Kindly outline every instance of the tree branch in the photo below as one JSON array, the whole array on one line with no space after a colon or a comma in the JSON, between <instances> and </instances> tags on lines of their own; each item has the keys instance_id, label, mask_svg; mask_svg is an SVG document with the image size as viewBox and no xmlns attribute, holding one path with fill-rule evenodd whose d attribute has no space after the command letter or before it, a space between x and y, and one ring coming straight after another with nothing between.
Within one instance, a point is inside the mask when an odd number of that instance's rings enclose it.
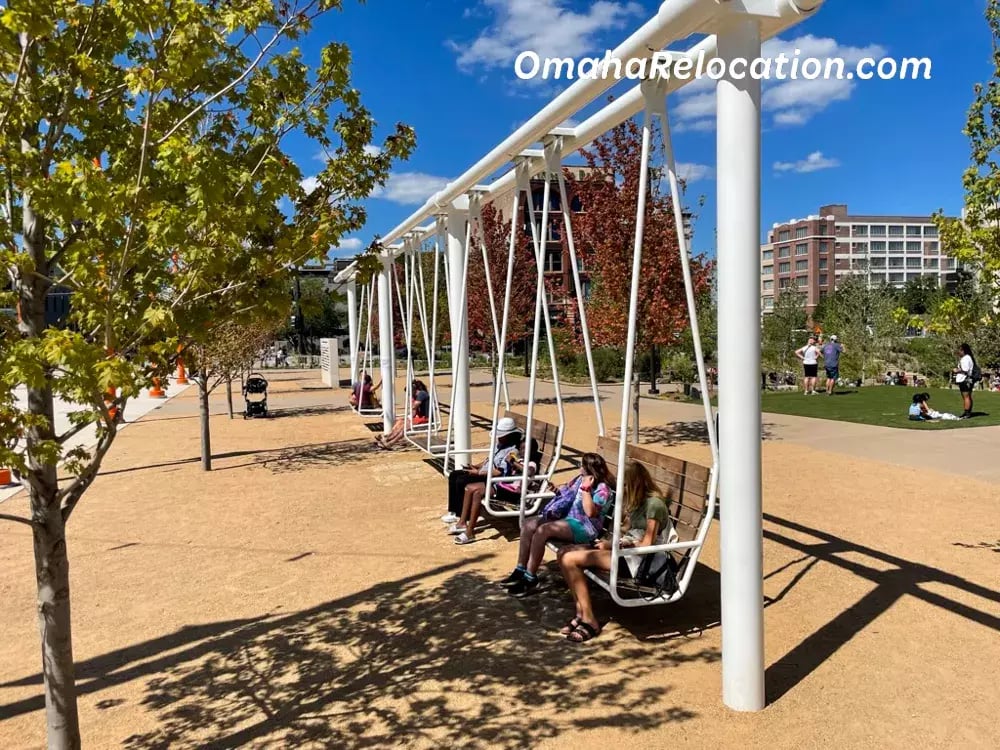
<instances>
[{"instance_id":1,"label":"tree branch","mask_svg":"<svg viewBox=\"0 0 1000 750\"><path fill-rule=\"evenodd\" d=\"M5 126L10 114L13 110L18 95L20 83L23 75L27 59L28 51L34 44L34 39L28 40L26 44L24 43L25 35L22 35L21 54L11 92L11 97L0 119L0 132Z\"/></svg>"},{"instance_id":2,"label":"tree branch","mask_svg":"<svg viewBox=\"0 0 1000 750\"><path fill-rule=\"evenodd\" d=\"M34 529L37 523L29 519L13 515L0 513L0 520L5 520L20 523L28 526Z\"/></svg>"}]
</instances>

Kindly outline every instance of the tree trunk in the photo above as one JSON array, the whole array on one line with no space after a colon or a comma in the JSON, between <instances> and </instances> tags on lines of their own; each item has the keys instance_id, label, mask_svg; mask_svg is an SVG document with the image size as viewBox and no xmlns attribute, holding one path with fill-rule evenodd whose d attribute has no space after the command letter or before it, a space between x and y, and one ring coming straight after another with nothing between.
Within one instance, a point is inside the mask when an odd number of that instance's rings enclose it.
<instances>
[{"instance_id":1,"label":"tree trunk","mask_svg":"<svg viewBox=\"0 0 1000 750\"><path fill-rule=\"evenodd\" d=\"M227 374L226 383L226 390L229 418L234 420L233 394L232 385L232 376Z\"/></svg>"},{"instance_id":2,"label":"tree trunk","mask_svg":"<svg viewBox=\"0 0 1000 750\"><path fill-rule=\"evenodd\" d=\"M26 430L28 483L33 532L37 593L38 624L41 641L48 747L60 750L74 750L81 747L73 658L68 557L65 536L65 527L59 496L56 464L39 460L36 447L44 441L54 440L54 398L47 379L42 387L27 387L27 412L43 419ZM45 299L50 283L39 276L19 279L21 319L20 330L27 338L42 338L45 328ZM23 248L38 269L49 272L43 220L34 213L30 197L25 194L23 204ZM25 135L24 145L30 142L37 132Z\"/></svg>"},{"instance_id":3,"label":"tree trunk","mask_svg":"<svg viewBox=\"0 0 1000 750\"><path fill-rule=\"evenodd\" d=\"M201 438L201 461L203 470L208 471L212 471L210 427L209 396L207 377L207 373L200 373L201 377L198 380L200 408Z\"/></svg>"}]
</instances>

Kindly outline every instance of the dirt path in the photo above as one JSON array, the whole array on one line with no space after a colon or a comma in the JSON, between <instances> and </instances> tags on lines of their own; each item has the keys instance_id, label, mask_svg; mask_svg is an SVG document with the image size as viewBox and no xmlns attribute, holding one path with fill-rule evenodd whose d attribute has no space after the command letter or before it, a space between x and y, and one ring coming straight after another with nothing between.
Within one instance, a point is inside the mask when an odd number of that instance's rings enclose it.
<instances>
[{"instance_id":1,"label":"dirt path","mask_svg":"<svg viewBox=\"0 0 1000 750\"><path fill-rule=\"evenodd\" d=\"M717 524L713 529L689 597L672 607L623 612L600 600L607 629L597 642L574 648L553 634L571 611L558 574L548 574L544 592L523 602L510 599L491 584L513 565L512 531L491 531L470 547L456 547L443 532L444 481L416 452L376 452L367 426L318 385L312 374L271 372L273 420L228 421L221 398L212 405L216 472L200 472L195 394L190 390L123 432L102 474L73 517L70 532L76 654L85 745L94 748L375 748L392 747L603 748L626 744L644 747L879 748L994 747L1000 724L996 664L1000 662L1000 487L972 479L911 469L777 439L764 444L767 680L770 706L760 714L736 715L721 706ZM0 747L15 749L44 745L30 535L19 526L0 525L0 600L4 601L0 661ZM568 444L584 449L593 445L593 407L577 401L568 408ZM677 441L671 452L703 459L703 444ZM23 510L23 499L14 498L4 510Z\"/></svg>"}]
</instances>

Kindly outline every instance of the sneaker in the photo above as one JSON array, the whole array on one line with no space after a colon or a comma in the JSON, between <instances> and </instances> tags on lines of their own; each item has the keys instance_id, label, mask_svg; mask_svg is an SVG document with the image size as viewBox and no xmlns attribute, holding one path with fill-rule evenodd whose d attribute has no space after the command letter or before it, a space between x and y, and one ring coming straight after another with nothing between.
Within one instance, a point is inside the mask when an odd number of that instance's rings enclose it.
<instances>
[{"instance_id":1,"label":"sneaker","mask_svg":"<svg viewBox=\"0 0 1000 750\"><path fill-rule=\"evenodd\" d=\"M457 523L460 520L458 515L450 512L441 517L441 522L450 525Z\"/></svg>"},{"instance_id":2,"label":"sneaker","mask_svg":"<svg viewBox=\"0 0 1000 750\"><path fill-rule=\"evenodd\" d=\"M500 585L507 587L515 585L524 579L525 572L516 568L513 572L500 582Z\"/></svg>"},{"instance_id":3,"label":"sneaker","mask_svg":"<svg viewBox=\"0 0 1000 750\"><path fill-rule=\"evenodd\" d=\"M508 589L508 593L515 598L524 598L534 593L538 586L539 582L537 578L531 580L523 579L512 586Z\"/></svg>"},{"instance_id":4,"label":"sneaker","mask_svg":"<svg viewBox=\"0 0 1000 750\"><path fill-rule=\"evenodd\" d=\"M447 533L450 535L455 536L466 532L466 528L464 526L459 528L458 524L453 524L448 528Z\"/></svg>"},{"instance_id":5,"label":"sneaker","mask_svg":"<svg viewBox=\"0 0 1000 750\"><path fill-rule=\"evenodd\" d=\"M459 535L455 537L454 543L457 545L464 545L476 542L475 536L469 537L463 530Z\"/></svg>"}]
</instances>

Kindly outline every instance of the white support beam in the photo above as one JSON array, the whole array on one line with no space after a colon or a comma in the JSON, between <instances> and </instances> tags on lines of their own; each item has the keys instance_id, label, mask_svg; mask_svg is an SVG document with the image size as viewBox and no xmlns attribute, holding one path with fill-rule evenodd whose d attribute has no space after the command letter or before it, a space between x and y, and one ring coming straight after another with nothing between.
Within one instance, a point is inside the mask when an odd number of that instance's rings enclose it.
<instances>
[{"instance_id":1,"label":"white support beam","mask_svg":"<svg viewBox=\"0 0 1000 750\"><path fill-rule=\"evenodd\" d=\"M392 286L393 262L387 258L382 258L383 270L378 276L379 354L382 389L383 423L386 434L392 430L395 420L394 359L393 317L392 302Z\"/></svg>"},{"instance_id":2,"label":"white support beam","mask_svg":"<svg viewBox=\"0 0 1000 750\"><path fill-rule=\"evenodd\" d=\"M759 321L759 247L761 191L761 83L748 76L741 80L725 78L717 86L717 139L718 233L717 250L719 297L718 338L727 344L719 349L719 420L721 521L720 525L723 700L728 707L740 711L756 711L765 708L764 669L761 447L761 406L759 385L754 376L760 369L761 351ZM751 60L761 55L760 19L745 16L728 19L719 34L719 52L725 59L744 58Z\"/></svg>"},{"instance_id":3,"label":"white support beam","mask_svg":"<svg viewBox=\"0 0 1000 750\"><path fill-rule=\"evenodd\" d=\"M469 355L469 334L467 322L467 289L466 278L467 230L468 212L452 209L446 214L449 285L449 312L451 336L452 382L453 393L450 420L450 428L456 468L463 468L469 465L468 460L471 441Z\"/></svg>"},{"instance_id":4,"label":"white support beam","mask_svg":"<svg viewBox=\"0 0 1000 750\"><path fill-rule=\"evenodd\" d=\"M350 355L350 378L352 389L358 377L358 353L360 347L358 325L358 300L356 279L352 277L346 284L346 291L348 311L348 324Z\"/></svg>"}]
</instances>

